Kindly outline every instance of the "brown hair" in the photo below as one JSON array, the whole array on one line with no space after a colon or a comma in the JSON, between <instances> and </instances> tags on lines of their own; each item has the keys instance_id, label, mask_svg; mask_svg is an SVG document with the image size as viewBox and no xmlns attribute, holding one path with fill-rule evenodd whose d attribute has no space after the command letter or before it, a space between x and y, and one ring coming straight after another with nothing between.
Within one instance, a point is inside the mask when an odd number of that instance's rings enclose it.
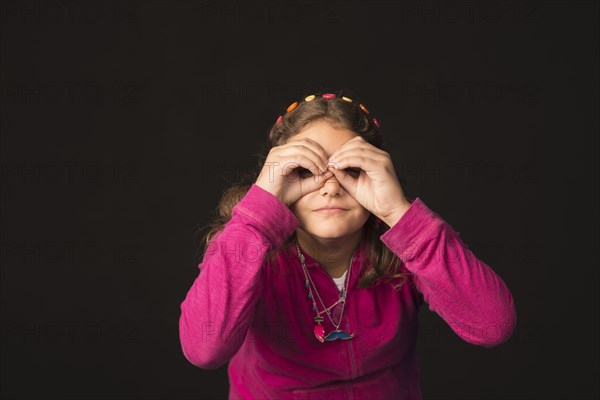
<instances>
[{"instance_id":1,"label":"brown hair","mask_svg":"<svg viewBox=\"0 0 600 400\"><path fill-rule=\"evenodd\" d=\"M358 103L354 101L350 102L340 99L341 93L337 92L336 98L328 99L318 96L312 101L300 101L297 107L285 114L282 120L271 128L268 137L268 143L258 155L258 162L254 172L246 175L237 183L228 188L223 194L217 208L217 215L209 226L210 230L204 235L203 240L204 250L208 247L210 241L224 226L231 218L233 208L244 196L256 180L263 166L269 151L273 147L284 144L291 137L298 133L310 123L320 120L325 120L335 126L343 127L356 133L364 138L367 142L380 149L384 149L384 140L378 128L370 114L362 110ZM402 281L393 287L398 290L406 281L407 275L411 273L402 266L402 261L378 238L389 229L385 223L376 224L377 218L372 213L364 226L363 237L368 243L369 267L365 269L359 280L359 288L365 288L378 284L383 280L388 281L395 279ZM271 262L277 253L295 241L295 233L286 240L284 244L270 251L267 259ZM404 187L403 179L399 180Z\"/></svg>"}]
</instances>

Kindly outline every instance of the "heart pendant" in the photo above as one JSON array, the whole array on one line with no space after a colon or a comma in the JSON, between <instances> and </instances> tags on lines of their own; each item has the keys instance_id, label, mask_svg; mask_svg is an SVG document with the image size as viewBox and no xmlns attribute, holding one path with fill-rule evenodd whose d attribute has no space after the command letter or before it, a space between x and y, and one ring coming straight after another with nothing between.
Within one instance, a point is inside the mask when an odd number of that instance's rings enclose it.
<instances>
[{"instance_id":1,"label":"heart pendant","mask_svg":"<svg viewBox=\"0 0 600 400\"><path fill-rule=\"evenodd\" d=\"M324 328L322 325L318 324L314 326L314 334L317 339L321 342L323 343L324 341Z\"/></svg>"}]
</instances>

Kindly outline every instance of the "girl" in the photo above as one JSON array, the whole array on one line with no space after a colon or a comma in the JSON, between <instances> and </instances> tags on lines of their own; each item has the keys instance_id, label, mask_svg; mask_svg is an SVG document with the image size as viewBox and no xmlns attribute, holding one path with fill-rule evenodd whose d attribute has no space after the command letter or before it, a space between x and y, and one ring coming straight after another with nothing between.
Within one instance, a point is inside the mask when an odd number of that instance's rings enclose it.
<instances>
[{"instance_id":1,"label":"girl","mask_svg":"<svg viewBox=\"0 0 600 400\"><path fill-rule=\"evenodd\" d=\"M502 279L464 245L456 232L439 215L429 209L422 200L405 197L389 154L384 149L379 123L364 105L338 93L308 96L290 105L269 132L270 150L259 161L260 170L250 181L226 190L219 206L219 217L206 237L206 248L198 275L181 306L180 339L184 356L197 368L216 369L229 361L230 399L421 399L418 359L415 350L418 331L418 312L424 301L464 340L477 346L494 347L508 340L517 324L513 297Z\"/></svg>"}]
</instances>

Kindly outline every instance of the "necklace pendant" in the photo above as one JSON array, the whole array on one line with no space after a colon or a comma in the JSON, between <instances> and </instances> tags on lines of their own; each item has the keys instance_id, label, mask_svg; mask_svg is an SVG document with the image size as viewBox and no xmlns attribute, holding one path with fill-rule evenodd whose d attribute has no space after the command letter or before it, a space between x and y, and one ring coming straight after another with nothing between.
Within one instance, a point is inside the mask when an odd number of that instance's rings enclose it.
<instances>
[{"instance_id":1,"label":"necklace pendant","mask_svg":"<svg viewBox=\"0 0 600 400\"><path fill-rule=\"evenodd\" d=\"M345 340L346 340L350 339L354 337L354 333L350 334L342 330L338 329L327 334L324 339L326 341L332 341L340 339Z\"/></svg>"},{"instance_id":2,"label":"necklace pendant","mask_svg":"<svg viewBox=\"0 0 600 400\"><path fill-rule=\"evenodd\" d=\"M321 323L324 319L320 316L318 315L314 317L314 321L318 324L314 326L314 334L317 339L322 343L324 342L324 328L321 324Z\"/></svg>"},{"instance_id":3,"label":"necklace pendant","mask_svg":"<svg viewBox=\"0 0 600 400\"><path fill-rule=\"evenodd\" d=\"M315 325L314 330L314 334L318 341L319 340L322 344L324 341L324 328L320 323L320 321L317 321L317 325ZM321 317L315 317L315 320L318 320L316 319Z\"/></svg>"}]
</instances>

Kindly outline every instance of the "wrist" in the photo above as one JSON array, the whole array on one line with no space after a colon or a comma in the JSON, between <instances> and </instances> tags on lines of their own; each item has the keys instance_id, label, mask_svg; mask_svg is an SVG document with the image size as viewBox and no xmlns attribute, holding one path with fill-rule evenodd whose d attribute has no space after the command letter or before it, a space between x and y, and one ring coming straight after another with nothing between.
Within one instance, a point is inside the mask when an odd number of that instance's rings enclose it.
<instances>
[{"instance_id":1,"label":"wrist","mask_svg":"<svg viewBox=\"0 0 600 400\"><path fill-rule=\"evenodd\" d=\"M268 186L270 185L265 185L261 182L257 180L254 184L270 194L276 198L282 203L287 206L288 206L286 202L285 203L283 197L279 194L275 188Z\"/></svg>"},{"instance_id":2,"label":"wrist","mask_svg":"<svg viewBox=\"0 0 600 400\"><path fill-rule=\"evenodd\" d=\"M388 214L384 217L378 217L391 228L401 219L403 215L407 212L411 205L408 201L404 201L399 207Z\"/></svg>"}]
</instances>

